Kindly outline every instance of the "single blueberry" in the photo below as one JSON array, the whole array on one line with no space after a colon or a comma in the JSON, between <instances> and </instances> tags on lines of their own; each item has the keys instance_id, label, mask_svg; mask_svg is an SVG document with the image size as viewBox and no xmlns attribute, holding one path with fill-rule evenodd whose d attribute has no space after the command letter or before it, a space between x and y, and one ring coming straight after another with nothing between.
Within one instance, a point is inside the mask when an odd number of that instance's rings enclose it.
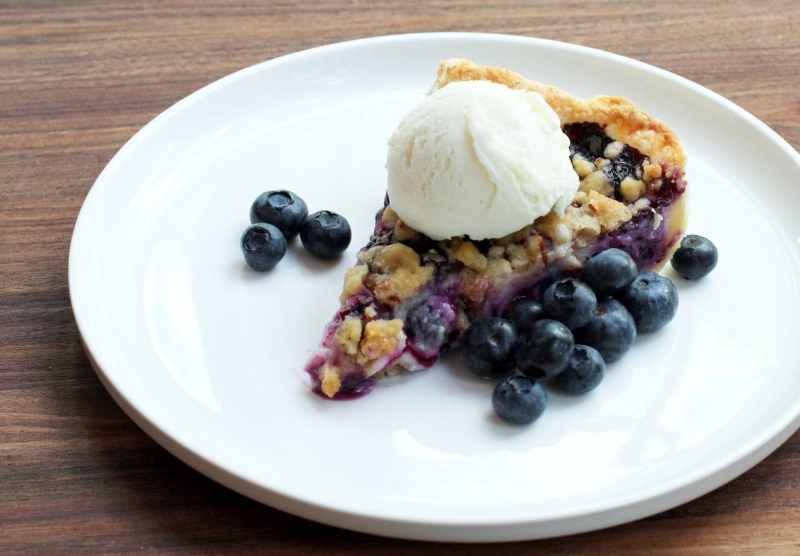
<instances>
[{"instance_id":1,"label":"single blueberry","mask_svg":"<svg viewBox=\"0 0 800 556\"><path fill-rule=\"evenodd\" d=\"M511 321L516 325L517 329L520 334L524 332L536 321L544 318L542 305L538 302L526 297L521 297L514 300L504 313L503 317Z\"/></svg>"},{"instance_id":2,"label":"single blueberry","mask_svg":"<svg viewBox=\"0 0 800 556\"><path fill-rule=\"evenodd\" d=\"M595 291L598 296L607 296L627 287L634 279L638 272L636 263L628 253L618 248L610 248L593 256L585 263L581 277L584 282Z\"/></svg>"},{"instance_id":3,"label":"single blueberry","mask_svg":"<svg viewBox=\"0 0 800 556\"><path fill-rule=\"evenodd\" d=\"M547 392L540 383L525 376L516 375L508 377L497 384L492 395L492 405L494 410L499 417L513 424L524 425L532 423L542 415L547 405L548 397Z\"/></svg>"},{"instance_id":4,"label":"single blueberry","mask_svg":"<svg viewBox=\"0 0 800 556\"><path fill-rule=\"evenodd\" d=\"M471 323L463 335L461 346L461 352L468 367L477 375L483 378L497 378L506 374L514 368L514 351L519 337L515 325L508 320L492 317L477 320Z\"/></svg>"},{"instance_id":5,"label":"single blueberry","mask_svg":"<svg viewBox=\"0 0 800 556\"><path fill-rule=\"evenodd\" d=\"M424 357L435 357L450 339L457 317L457 311L444 297L432 296L417 296L398 309L398 318L402 318L405 322L405 329L408 336L409 344L415 352Z\"/></svg>"},{"instance_id":6,"label":"single blueberry","mask_svg":"<svg viewBox=\"0 0 800 556\"><path fill-rule=\"evenodd\" d=\"M718 260L718 251L715 245L705 237L697 235L687 235L682 240L679 247L672 256L671 263L672 267L683 277L687 279L695 279L703 277L710 273L716 267Z\"/></svg>"},{"instance_id":7,"label":"single blueberry","mask_svg":"<svg viewBox=\"0 0 800 556\"><path fill-rule=\"evenodd\" d=\"M580 344L591 346L598 351L606 363L617 361L631 348L637 332L636 325L633 318L624 305L614 299L606 299L599 302L595 311L595 315L588 325L575 331L576 341Z\"/></svg>"},{"instance_id":8,"label":"single blueberry","mask_svg":"<svg viewBox=\"0 0 800 556\"><path fill-rule=\"evenodd\" d=\"M651 271L645 271L639 273L632 283L619 294L619 299L633 317L638 332L652 332L664 326L673 319L677 311L679 301L677 289L671 280Z\"/></svg>"},{"instance_id":9,"label":"single blueberry","mask_svg":"<svg viewBox=\"0 0 800 556\"><path fill-rule=\"evenodd\" d=\"M270 270L276 266L284 256L286 251L286 240L278 228L270 224L264 223L257 223L248 227L243 234L240 241L242 251L247 264L256 270L263 271Z\"/></svg>"},{"instance_id":10,"label":"single blueberry","mask_svg":"<svg viewBox=\"0 0 800 556\"><path fill-rule=\"evenodd\" d=\"M298 196L292 192L284 190L266 191L258 196L251 206L250 215L251 223L263 222L271 224L280 229L287 241L291 240L299 231L308 214L307 204Z\"/></svg>"},{"instance_id":11,"label":"single blueberry","mask_svg":"<svg viewBox=\"0 0 800 556\"><path fill-rule=\"evenodd\" d=\"M597 387L604 378L606 366L603 358L597 350L589 346L583 345L576 345L573 351L566 369L551 380L553 385L567 393L575 395L585 394Z\"/></svg>"},{"instance_id":12,"label":"single blueberry","mask_svg":"<svg viewBox=\"0 0 800 556\"><path fill-rule=\"evenodd\" d=\"M515 360L518 368L527 376L534 379L549 378L555 376L566 368L574 346L574 338L572 333L563 323L550 319L543 319L535 322L525 333L521 335L516 349Z\"/></svg>"},{"instance_id":13,"label":"single blueberry","mask_svg":"<svg viewBox=\"0 0 800 556\"><path fill-rule=\"evenodd\" d=\"M572 279L562 279L552 284L544 291L542 303L544 314L547 318L559 321L572 330L586 325L592 319L597 302L596 294L583 282Z\"/></svg>"},{"instance_id":14,"label":"single blueberry","mask_svg":"<svg viewBox=\"0 0 800 556\"><path fill-rule=\"evenodd\" d=\"M337 213L329 211L318 211L308 216L300 229L300 238L303 245L307 250L317 257L327 259L336 257L345 251L351 242L351 231L348 221Z\"/></svg>"}]
</instances>

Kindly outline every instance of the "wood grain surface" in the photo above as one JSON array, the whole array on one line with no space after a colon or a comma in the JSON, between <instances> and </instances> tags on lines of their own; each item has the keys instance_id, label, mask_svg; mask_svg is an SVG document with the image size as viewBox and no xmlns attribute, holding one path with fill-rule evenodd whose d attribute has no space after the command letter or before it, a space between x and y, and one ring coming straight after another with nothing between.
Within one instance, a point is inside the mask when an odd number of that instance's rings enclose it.
<instances>
[{"instance_id":1,"label":"wood grain surface","mask_svg":"<svg viewBox=\"0 0 800 556\"><path fill-rule=\"evenodd\" d=\"M117 150L149 120L191 92L238 69L302 49L359 37L423 31L482 31L549 38L608 50L668 69L720 93L763 120L797 149L800 145L800 6L798 0L648 2L471 0L418 2L370 1L16 1L0 0L0 554L377 554L477 555L482 554L629 555L800 554L800 435L796 435L754 469L711 494L661 515L612 529L561 539L488 546L407 542L352 533L293 517L241 497L188 468L140 431L112 400L93 372L81 346L68 298L67 263L70 237L77 214L92 183Z\"/></svg>"}]
</instances>

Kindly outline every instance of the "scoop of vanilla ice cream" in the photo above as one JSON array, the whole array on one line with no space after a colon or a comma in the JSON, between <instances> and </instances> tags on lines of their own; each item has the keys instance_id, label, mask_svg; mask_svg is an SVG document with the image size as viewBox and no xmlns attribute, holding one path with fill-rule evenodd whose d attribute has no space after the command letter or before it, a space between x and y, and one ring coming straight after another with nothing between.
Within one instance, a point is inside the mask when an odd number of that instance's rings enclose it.
<instances>
[{"instance_id":1,"label":"scoop of vanilla ice cream","mask_svg":"<svg viewBox=\"0 0 800 556\"><path fill-rule=\"evenodd\" d=\"M451 83L431 94L404 117L390 139L387 163L389 196L392 207L406 224L436 240L466 235L475 240L503 237L520 229L554 209L561 215L576 193L580 183L569 158L569 139L561 130L558 116L538 93L515 90L487 81L468 81Z\"/></svg>"}]
</instances>

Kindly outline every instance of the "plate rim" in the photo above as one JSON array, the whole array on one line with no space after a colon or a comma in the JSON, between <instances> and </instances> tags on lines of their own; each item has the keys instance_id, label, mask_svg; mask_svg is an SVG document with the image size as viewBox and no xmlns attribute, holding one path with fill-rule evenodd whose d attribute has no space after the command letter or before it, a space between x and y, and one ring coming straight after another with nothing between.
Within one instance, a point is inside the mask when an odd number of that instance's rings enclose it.
<instances>
[{"instance_id":1,"label":"plate rim","mask_svg":"<svg viewBox=\"0 0 800 556\"><path fill-rule=\"evenodd\" d=\"M93 345L82 310L78 284L80 280L77 259L92 200L99 195L105 179L137 144L147 139L171 115L233 81L257 72L315 54L383 42L457 41L461 40L514 43L518 47L547 47L602 59L626 66L634 71L658 75L733 113L762 134L800 168L800 156L787 141L763 122L728 99L692 81L658 67L621 55L581 45L533 37L487 33L459 33L437 32L399 34L357 39L318 46L271 59L239 70L214 81L181 99L148 122L119 149L98 176L85 198L73 229L69 252L68 273L70 301L82 344L91 364L104 386L127 415L149 436L184 463L214 480L246 496L281 510L323 523L361 532L421 540L483 542L533 539L578 533L607 527L646 517L687 502L719 487L750 469L770 454L800 428L800 403L778 423L772 422L768 434L762 434L733 453L695 471L688 480L675 480L652 490L646 498L624 499L611 508L598 504L582 506L583 511L563 510L546 519L488 520L484 517L476 520L438 521L372 515L306 499L257 483L217 464L202 454L198 448L175 436L132 399L114 380L113 373L102 367L97 347ZM552 529L543 534L535 528L546 525ZM482 527L480 535L470 530ZM583 520L582 526L577 526L576 520Z\"/></svg>"}]
</instances>

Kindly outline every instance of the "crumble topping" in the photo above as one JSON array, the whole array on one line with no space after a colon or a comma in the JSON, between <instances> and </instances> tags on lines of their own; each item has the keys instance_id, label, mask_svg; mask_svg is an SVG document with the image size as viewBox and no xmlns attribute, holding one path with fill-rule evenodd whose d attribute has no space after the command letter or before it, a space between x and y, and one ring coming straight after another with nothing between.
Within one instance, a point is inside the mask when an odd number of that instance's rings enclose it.
<instances>
[{"instance_id":1,"label":"crumble topping","mask_svg":"<svg viewBox=\"0 0 800 556\"><path fill-rule=\"evenodd\" d=\"M656 164L645 163L643 166L644 174L644 178L646 182L648 182L661 177L662 175L662 169L660 165Z\"/></svg>"},{"instance_id":2,"label":"crumble topping","mask_svg":"<svg viewBox=\"0 0 800 556\"><path fill-rule=\"evenodd\" d=\"M340 391L341 385L341 380L338 367L326 364L323 368L320 374L320 388L323 393L330 398Z\"/></svg>"},{"instance_id":3,"label":"crumble topping","mask_svg":"<svg viewBox=\"0 0 800 556\"><path fill-rule=\"evenodd\" d=\"M621 153L625 146L622 142L618 141L613 141L604 148L603 157L610 160L615 160Z\"/></svg>"},{"instance_id":4,"label":"crumble topping","mask_svg":"<svg viewBox=\"0 0 800 556\"><path fill-rule=\"evenodd\" d=\"M363 365L370 361L379 359L384 356L390 356L396 352L400 346L400 344L405 342L406 337L403 331L403 321L399 319L386 320L379 319L368 322L364 328L363 337L361 344L357 361Z\"/></svg>"},{"instance_id":5,"label":"crumble topping","mask_svg":"<svg viewBox=\"0 0 800 556\"><path fill-rule=\"evenodd\" d=\"M374 290L376 298L388 305L395 305L411 297L433 278L435 268L431 265L422 265L418 254L409 246L399 243L394 243L387 246L377 246L370 249L360 256L361 260L371 265L377 273L369 278L374 280Z\"/></svg>"},{"instance_id":6,"label":"crumble topping","mask_svg":"<svg viewBox=\"0 0 800 556\"><path fill-rule=\"evenodd\" d=\"M579 187L579 191L587 193L594 191L605 196L612 196L614 191L606 173L602 169L598 169L587 176L582 180Z\"/></svg>"},{"instance_id":7,"label":"crumble topping","mask_svg":"<svg viewBox=\"0 0 800 556\"><path fill-rule=\"evenodd\" d=\"M414 241L419 240L423 235L409 226L400 218L391 206L387 206L384 211L383 218L383 222L390 228L394 228L394 238L398 241L402 242L407 241Z\"/></svg>"},{"instance_id":8,"label":"crumble topping","mask_svg":"<svg viewBox=\"0 0 800 556\"><path fill-rule=\"evenodd\" d=\"M390 205L385 207L382 217L382 221L390 228L394 228L399 220L399 216Z\"/></svg>"},{"instance_id":9,"label":"crumble topping","mask_svg":"<svg viewBox=\"0 0 800 556\"><path fill-rule=\"evenodd\" d=\"M646 191L646 185L643 181L627 176L622 181L620 184L620 193L628 202L634 202L640 198Z\"/></svg>"},{"instance_id":10,"label":"crumble topping","mask_svg":"<svg viewBox=\"0 0 800 556\"><path fill-rule=\"evenodd\" d=\"M486 271L488 267L488 263L487 259L471 241L465 241L455 249L455 258L469 268L477 272L482 273Z\"/></svg>"},{"instance_id":11,"label":"crumble topping","mask_svg":"<svg viewBox=\"0 0 800 556\"><path fill-rule=\"evenodd\" d=\"M402 219L398 219L394 229L395 229L395 238L399 241L415 241L421 238L422 234L407 225Z\"/></svg>"},{"instance_id":12,"label":"crumble topping","mask_svg":"<svg viewBox=\"0 0 800 556\"><path fill-rule=\"evenodd\" d=\"M589 198L586 205L589 209L589 213L597 217L602 232L607 232L615 230L622 224L631 219L632 215L630 209L622 203L593 191L589 193Z\"/></svg>"},{"instance_id":13,"label":"crumble topping","mask_svg":"<svg viewBox=\"0 0 800 556\"><path fill-rule=\"evenodd\" d=\"M487 271L488 276L494 278L502 276L506 276L510 274L512 270L511 264L504 258L496 258L494 259L489 259Z\"/></svg>"},{"instance_id":14,"label":"crumble topping","mask_svg":"<svg viewBox=\"0 0 800 556\"><path fill-rule=\"evenodd\" d=\"M368 272L368 267L362 264L354 267L348 268L345 274L343 293L340 297L340 301L343 302L356 295L364 282Z\"/></svg>"},{"instance_id":15,"label":"crumble topping","mask_svg":"<svg viewBox=\"0 0 800 556\"><path fill-rule=\"evenodd\" d=\"M532 263L530 255L523 245L514 243L507 246L506 249L507 258L510 264L512 270L519 270L527 266Z\"/></svg>"},{"instance_id":16,"label":"crumble topping","mask_svg":"<svg viewBox=\"0 0 800 556\"><path fill-rule=\"evenodd\" d=\"M335 335L336 340L344 352L350 355L355 355L358 351L358 347L362 332L362 323L360 318L349 316L344 319L338 329Z\"/></svg>"},{"instance_id":17,"label":"crumble topping","mask_svg":"<svg viewBox=\"0 0 800 556\"><path fill-rule=\"evenodd\" d=\"M596 166L593 162L586 159L579 155L574 155L572 161L573 167L578 176L582 180L597 170Z\"/></svg>"}]
</instances>

